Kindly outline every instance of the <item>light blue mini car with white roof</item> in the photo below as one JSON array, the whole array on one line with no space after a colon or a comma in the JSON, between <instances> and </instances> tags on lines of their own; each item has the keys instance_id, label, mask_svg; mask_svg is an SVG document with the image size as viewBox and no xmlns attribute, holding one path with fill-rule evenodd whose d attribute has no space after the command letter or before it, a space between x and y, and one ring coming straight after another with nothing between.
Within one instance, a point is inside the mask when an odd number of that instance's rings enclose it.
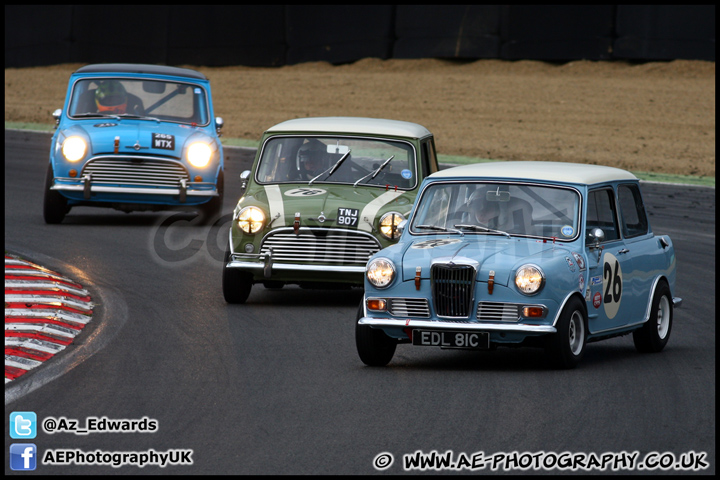
<instances>
[{"instance_id":1,"label":"light blue mini car with white roof","mask_svg":"<svg viewBox=\"0 0 720 480\"><path fill-rule=\"evenodd\" d=\"M366 264L365 295L357 314L356 341L359 356L366 365L383 366L390 362L399 344L457 349L490 349L500 346L533 346L545 348L552 363L559 368L574 368L581 360L589 342L632 333L637 351L658 352L664 348L672 331L673 309L681 305L681 299L675 296L676 258L670 237L652 233L637 177L626 171L612 167L550 162L494 162L445 169L426 178L398 243L375 254Z\"/></svg>"},{"instance_id":2,"label":"light blue mini car with white roof","mask_svg":"<svg viewBox=\"0 0 720 480\"><path fill-rule=\"evenodd\" d=\"M208 219L218 218L222 207L224 179L224 160L219 134L223 121L214 115L209 81L204 74L190 69L166 66L135 64L94 64L79 68L70 77L64 107L53 112L57 124L52 143L46 177L43 211L46 223L54 224L61 223L72 207L79 206L107 207L123 211L182 209L198 211Z\"/></svg>"}]
</instances>

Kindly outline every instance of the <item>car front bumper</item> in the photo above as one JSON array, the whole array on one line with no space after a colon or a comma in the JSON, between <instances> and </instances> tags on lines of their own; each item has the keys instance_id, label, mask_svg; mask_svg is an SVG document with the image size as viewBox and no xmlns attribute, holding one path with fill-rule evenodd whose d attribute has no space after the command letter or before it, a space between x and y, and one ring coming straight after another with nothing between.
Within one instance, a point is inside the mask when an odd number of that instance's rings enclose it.
<instances>
[{"instance_id":1,"label":"car front bumper","mask_svg":"<svg viewBox=\"0 0 720 480\"><path fill-rule=\"evenodd\" d=\"M199 197L212 197L219 196L214 183L210 182L188 182L183 179L179 181L176 187L151 187L139 185L112 185L93 183L92 179L92 175L85 175L80 178L60 177L55 177L53 186L49 189L64 192L82 192L84 200L90 200L92 195L97 193L118 194L155 195L177 195L180 203L184 203L188 196Z\"/></svg>"},{"instance_id":2,"label":"car front bumper","mask_svg":"<svg viewBox=\"0 0 720 480\"><path fill-rule=\"evenodd\" d=\"M550 334L556 333L556 327L549 325L509 324L504 324L481 322L467 322L439 321L408 319L399 319L368 317L363 317L358 320L358 324L378 328L423 329L433 330L464 331L498 332L519 333L531 335Z\"/></svg>"},{"instance_id":3,"label":"car front bumper","mask_svg":"<svg viewBox=\"0 0 720 480\"><path fill-rule=\"evenodd\" d=\"M274 261L272 254L232 254L225 268L234 268L249 272L257 279L274 279L284 281L302 280L311 281L339 281L362 284L365 266L354 266L306 264L279 262Z\"/></svg>"}]
</instances>

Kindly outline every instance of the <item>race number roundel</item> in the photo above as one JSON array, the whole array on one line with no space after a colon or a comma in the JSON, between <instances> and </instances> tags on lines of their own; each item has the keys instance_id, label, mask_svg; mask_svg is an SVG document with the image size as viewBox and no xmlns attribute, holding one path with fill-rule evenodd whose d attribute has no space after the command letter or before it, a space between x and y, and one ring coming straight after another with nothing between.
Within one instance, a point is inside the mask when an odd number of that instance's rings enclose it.
<instances>
[{"instance_id":1,"label":"race number roundel","mask_svg":"<svg viewBox=\"0 0 720 480\"><path fill-rule=\"evenodd\" d=\"M429 240L423 241L413 244L411 248L416 249L430 249L447 245L460 242L460 240L456 239L441 239L439 240Z\"/></svg>"},{"instance_id":2,"label":"race number roundel","mask_svg":"<svg viewBox=\"0 0 720 480\"><path fill-rule=\"evenodd\" d=\"M603 257L603 286L602 301L606 315L610 320L617 315L622 297L623 289L623 284L622 271L619 262L615 256L610 253L605 253Z\"/></svg>"},{"instance_id":3,"label":"race number roundel","mask_svg":"<svg viewBox=\"0 0 720 480\"><path fill-rule=\"evenodd\" d=\"M312 188L304 187L302 188L298 188L289 190L284 193L285 196L296 197L304 197L322 195L328 192L324 189L316 188Z\"/></svg>"}]
</instances>

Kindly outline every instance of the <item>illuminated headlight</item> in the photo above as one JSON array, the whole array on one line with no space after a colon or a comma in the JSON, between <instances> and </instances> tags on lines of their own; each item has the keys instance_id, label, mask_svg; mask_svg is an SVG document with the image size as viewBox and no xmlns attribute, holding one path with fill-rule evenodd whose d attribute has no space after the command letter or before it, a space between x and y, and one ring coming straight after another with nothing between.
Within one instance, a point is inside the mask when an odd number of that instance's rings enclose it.
<instances>
[{"instance_id":1,"label":"illuminated headlight","mask_svg":"<svg viewBox=\"0 0 720 480\"><path fill-rule=\"evenodd\" d=\"M377 288L385 288L391 284L395 276L395 267L393 263L386 258L376 258L368 263L366 270L366 275L370 283Z\"/></svg>"},{"instance_id":2,"label":"illuminated headlight","mask_svg":"<svg viewBox=\"0 0 720 480\"><path fill-rule=\"evenodd\" d=\"M62 152L64 157L69 161L74 162L78 161L84 157L87 149L87 144L83 138L76 136L72 136L65 139L62 145Z\"/></svg>"},{"instance_id":3,"label":"illuminated headlight","mask_svg":"<svg viewBox=\"0 0 720 480\"><path fill-rule=\"evenodd\" d=\"M394 240L400 237L400 233L397 228L400 223L405 220L404 216L402 214L395 212L389 212L382 216L380 220L380 232L382 236L390 240Z\"/></svg>"},{"instance_id":4,"label":"illuminated headlight","mask_svg":"<svg viewBox=\"0 0 720 480\"><path fill-rule=\"evenodd\" d=\"M521 266L517 271L515 278L515 283L520 292L528 295L532 295L538 292L544 284L545 278L541 269L534 265L529 264Z\"/></svg>"},{"instance_id":5,"label":"illuminated headlight","mask_svg":"<svg viewBox=\"0 0 720 480\"><path fill-rule=\"evenodd\" d=\"M189 146L187 150L187 158L190 163L197 168L203 168L207 166L212 156L212 148L207 144L200 141Z\"/></svg>"},{"instance_id":6,"label":"illuminated headlight","mask_svg":"<svg viewBox=\"0 0 720 480\"><path fill-rule=\"evenodd\" d=\"M237 218L237 222L240 229L247 234L252 234L256 233L262 229L264 223L265 217L264 213L259 208L250 206L241 210Z\"/></svg>"}]
</instances>

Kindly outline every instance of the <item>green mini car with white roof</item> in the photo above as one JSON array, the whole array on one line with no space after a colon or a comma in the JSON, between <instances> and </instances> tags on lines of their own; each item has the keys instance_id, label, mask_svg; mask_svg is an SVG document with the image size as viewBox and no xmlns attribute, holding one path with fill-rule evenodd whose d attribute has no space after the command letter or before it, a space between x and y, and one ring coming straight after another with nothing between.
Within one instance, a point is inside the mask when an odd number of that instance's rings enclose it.
<instances>
[{"instance_id":1,"label":"green mini car with white roof","mask_svg":"<svg viewBox=\"0 0 720 480\"><path fill-rule=\"evenodd\" d=\"M394 120L346 117L318 117L289 120L272 127L264 133L251 171L245 171L241 176L245 190L234 211L223 268L223 294L227 303L245 303L255 283L275 289L289 283L305 287L362 286L366 263L373 254L397 242L400 235L397 226L407 218L423 179L438 170L433 134L419 124Z\"/></svg>"}]
</instances>

